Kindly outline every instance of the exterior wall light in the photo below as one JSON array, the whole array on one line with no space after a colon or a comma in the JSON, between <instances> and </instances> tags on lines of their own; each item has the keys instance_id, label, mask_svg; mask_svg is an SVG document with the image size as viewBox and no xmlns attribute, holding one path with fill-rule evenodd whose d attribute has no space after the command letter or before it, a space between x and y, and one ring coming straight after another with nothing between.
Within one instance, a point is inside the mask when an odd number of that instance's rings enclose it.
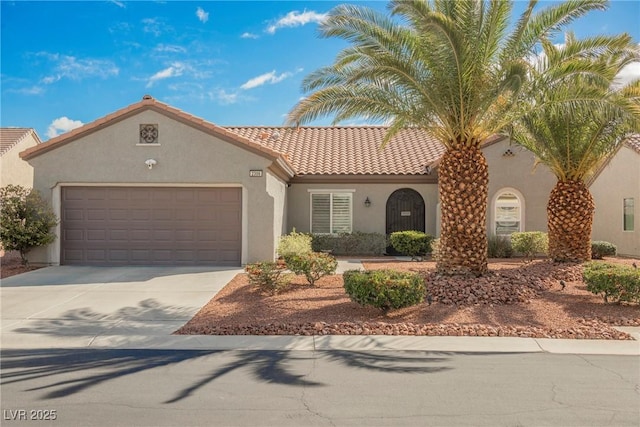
<instances>
[{"instance_id":1,"label":"exterior wall light","mask_svg":"<svg viewBox=\"0 0 640 427\"><path fill-rule=\"evenodd\" d=\"M371 202L369 198L370 197L366 197L365 201L364 202L365 207L367 207L367 208L371 206Z\"/></svg>"},{"instance_id":2,"label":"exterior wall light","mask_svg":"<svg viewBox=\"0 0 640 427\"><path fill-rule=\"evenodd\" d=\"M157 161L154 159L149 159L145 161L145 165L151 170L153 167L153 166L157 164Z\"/></svg>"}]
</instances>

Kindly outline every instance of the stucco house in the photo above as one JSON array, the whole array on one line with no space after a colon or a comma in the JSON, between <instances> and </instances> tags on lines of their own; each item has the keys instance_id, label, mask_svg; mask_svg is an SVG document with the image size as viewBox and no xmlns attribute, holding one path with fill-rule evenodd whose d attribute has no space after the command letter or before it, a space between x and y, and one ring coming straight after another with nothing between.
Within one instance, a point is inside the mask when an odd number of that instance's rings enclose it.
<instances>
[{"instance_id":1,"label":"stucco house","mask_svg":"<svg viewBox=\"0 0 640 427\"><path fill-rule=\"evenodd\" d=\"M48 198L61 221L56 231L60 239L47 247L32 251L31 263L112 265L131 264L211 265L232 266L274 258L279 236L292 230L317 233L364 232L389 233L396 230L417 229L436 235L439 231L437 165L444 148L418 129L401 132L385 149L380 149L385 127L302 127L297 129L269 127L221 127L146 96L140 101L20 154L35 168L34 186ZM556 179L543 165L534 169L534 154L499 136L484 143L483 150L489 164L490 175L487 226L491 234L507 234L513 231L546 230L546 201Z\"/></svg>"},{"instance_id":2,"label":"stucco house","mask_svg":"<svg viewBox=\"0 0 640 427\"><path fill-rule=\"evenodd\" d=\"M593 226L592 239L609 241L617 245L618 254L623 255L640 257L640 224L637 219L638 205L640 201L640 134L637 134L626 140L613 157L600 170L591 180L590 190L593 196L596 207Z\"/></svg>"},{"instance_id":3,"label":"stucco house","mask_svg":"<svg viewBox=\"0 0 640 427\"><path fill-rule=\"evenodd\" d=\"M26 187L33 187L33 167L28 163L19 157L19 153L27 149L42 143L34 129L28 128L0 128L0 186L4 187L11 184Z\"/></svg>"}]
</instances>

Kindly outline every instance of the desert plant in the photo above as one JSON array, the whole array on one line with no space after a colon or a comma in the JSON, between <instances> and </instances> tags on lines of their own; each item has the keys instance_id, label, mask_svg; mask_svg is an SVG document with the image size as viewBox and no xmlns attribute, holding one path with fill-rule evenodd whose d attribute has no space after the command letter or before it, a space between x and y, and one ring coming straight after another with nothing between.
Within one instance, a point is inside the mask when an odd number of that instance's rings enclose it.
<instances>
[{"instance_id":1,"label":"desert plant","mask_svg":"<svg viewBox=\"0 0 640 427\"><path fill-rule=\"evenodd\" d=\"M293 276L291 273L284 273L284 268L272 261L264 261L245 265L245 270L248 275L250 284L259 288L263 291L267 292L271 294L275 294L288 286Z\"/></svg>"},{"instance_id":2,"label":"desert plant","mask_svg":"<svg viewBox=\"0 0 640 427\"><path fill-rule=\"evenodd\" d=\"M390 238L390 243L395 250L404 255L411 256L413 260L420 260L425 255L431 251L431 243L434 237L421 231L410 230L412 231L400 231L391 233Z\"/></svg>"},{"instance_id":3,"label":"desert plant","mask_svg":"<svg viewBox=\"0 0 640 427\"><path fill-rule=\"evenodd\" d=\"M416 273L388 270L372 270L366 271L350 270L343 273L344 287L346 292L354 302L364 306L372 306L386 311L415 305L422 302L425 298L426 288L423 279Z\"/></svg>"},{"instance_id":4,"label":"desert plant","mask_svg":"<svg viewBox=\"0 0 640 427\"><path fill-rule=\"evenodd\" d=\"M287 267L296 274L303 274L307 280L309 284L314 285L317 280L327 275L335 274L337 267L337 262L335 258L329 254L316 252L311 252L297 255L292 255L287 258Z\"/></svg>"},{"instance_id":5,"label":"desert plant","mask_svg":"<svg viewBox=\"0 0 640 427\"><path fill-rule=\"evenodd\" d=\"M52 228L58 224L58 219L49 205L45 202L37 191L14 185L9 185L0 189L0 241L4 249L8 251L14 250L19 251L23 265L28 263L27 254L31 249L51 243L56 239Z\"/></svg>"},{"instance_id":6,"label":"desert plant","mask_svg":"<svg viewBox=\"0 0 640 427\"><path fill-rule=\"evenodd\" d=\"M583 279L587 286L587 290L597 295L602 294L605 304L611 301L619 303L623 302L640 303L640 269L633 268L628 266L603 263L590 263L585 266L583 274Z\"/></svg>"},{"instance_id":7,"label":"desert plant","mask_svg":"<svg viewBox=\"0 0 640 427\"><path fill-rule=\"evenodd\" d=\"M617 248L614 244L604 241L593 241L591 244L591 255L592 259L601 259L605 256L615 256L617 252Z\"/></svg>"},{"instance_id":8,"label":"desert plant","mask_svg":"<svg viewBox=\"0 0 640 427\"><path fill-rule=\"evenodd\" d=\"M335 255L382 255L387 245L387 240L386 235L378 233L366 233L357 231L352 233L341 233L337 235L321 234L314 234L312 240L312 249L317 252L324 251L328 251Z\"/></svg>"},{"instance_id":9,"label":"desert plant","mask_svg":"<svg viewBox=\"0 0 640 427\"><path fill-rule=\"evenodd\" d=\"M303 233L299 233L294 229L290 234L281 236L278 243L277 254L286 260L289 256L294 255L308 253L312 251L311 243L312 239L311 235Z\"/></svg>"},{"instance_id":10,"label":"desert plant","mask_svg":"<svg viewBox=\"0 0 640 427\"><path fill-rule=\"evenodd\" d=\"M510 240L504 236L489 236L488 241L488 258L511 258L514 251Z\"/></svg>"},{"instance_id":11,"label":"desert plant","mask_svg":"<svg viewBox=\"0 0 640 427\"><path fill-rule=\"evenodd\" d=\"M516 232L511 234L511 243L513 250L519 253L529 260L539 253L547 254L548 243L547 234L543 232L535 231L531 232Z\"/></svg>"}]
</instances>

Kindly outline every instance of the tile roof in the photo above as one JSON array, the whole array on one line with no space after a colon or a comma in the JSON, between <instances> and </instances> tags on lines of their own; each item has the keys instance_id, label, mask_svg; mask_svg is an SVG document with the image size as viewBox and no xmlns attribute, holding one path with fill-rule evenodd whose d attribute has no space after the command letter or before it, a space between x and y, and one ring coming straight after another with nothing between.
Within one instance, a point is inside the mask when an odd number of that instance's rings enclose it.
<instances>
[{"instance_id":1,"label":"tile roof","mask_svg":"<svg viewBox=\"0 0 640 427\"><path fill-rule=\"evenodd\" d=\"M625 142L627 146L628 146L639 154L640 154L640 134L633 134L627 138Z\"/></svg>"},{"instance_id":2,"label":"tile roof","mask_svg":"<svg viewBox=\"0 0 640 427\"><path fill-rule=\"evenodd\" d=\"M33 129L29 128L0 128L0 157L9 151L26 137L30 134L32 134L37 143L41 143L39 138Z\"/></svg>"},{"instance_id":3,"label":"tile roof","mask_svg":"<svg viewBox=\"0 0 640 427\"><path fill-rule=\"evenodd\" d=\"M284 154L293 166L297 174L310 175L423 175L426 167L440 158L446 149L435 139L419 129L407 129L398 134L385 148L381 148L382 140L388 128L379 126L364 126L362 127L308 127L292 128L270 127L225 127L231 132Z\"/></svg>"}]
</instances>

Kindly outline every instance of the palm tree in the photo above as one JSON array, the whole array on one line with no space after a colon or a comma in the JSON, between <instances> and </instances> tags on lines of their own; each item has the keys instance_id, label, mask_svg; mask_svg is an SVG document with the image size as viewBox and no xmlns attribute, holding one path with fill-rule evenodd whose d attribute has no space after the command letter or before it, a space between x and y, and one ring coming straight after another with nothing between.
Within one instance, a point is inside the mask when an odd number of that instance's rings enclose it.
<instances>
[{"instance_id":1,"label":"palm tree","mask_svg":"<svg viewBox=\"0 0 640 427\"><path fill-rule=\"evenodd\" d=\"M534 153L540 162L549 167L558 180L550 195L547 206L550 256L555 261L585 261L591 258L591 232L593 219L594 203L586 182L616 151L628 135L640 132L640 79L624 84L618 84L615 79L623 67L634 61L640 61L640 51L627 34L614 37L600 36L577 41L572 34L568 34L564 46L556 46L545 40L543 53L534 66L531 91L521 100L530 104L529 113L514 124L513 139Z\"/></svg>"},{"instance_id":2,"label":"palm tree","mask_svg":"<svg viewBox=\"0 0 640 427\"><path fill-rule=\"evenodd\" d=\"M351 44L337 55L335 62L308 75L303 82L303 89L311 94L294 106L287 119L288 125L297 125L334 113L334 123L353 118L364 118L390 123L384 139L384 145L405 127L421 128L436 137L447 149L438 168L440 201L442 214L438 271L447 274L469 273L481 274L487 271L487 239L486 220L488 181L487 163L480 148L484 140L508 126L516 116L512 113L518 106L514 99L526 77L526 61L542 38L554 34L567 23L593 9L604 9L606 0L573 0L533 13L537 1L533 0L512 28L508 27L513 3L503 0L394 0L389 5L391 17L364 7L345 5L334 8L320 28L321 36L342 38Z\"/></svg>"}]
</instances>

